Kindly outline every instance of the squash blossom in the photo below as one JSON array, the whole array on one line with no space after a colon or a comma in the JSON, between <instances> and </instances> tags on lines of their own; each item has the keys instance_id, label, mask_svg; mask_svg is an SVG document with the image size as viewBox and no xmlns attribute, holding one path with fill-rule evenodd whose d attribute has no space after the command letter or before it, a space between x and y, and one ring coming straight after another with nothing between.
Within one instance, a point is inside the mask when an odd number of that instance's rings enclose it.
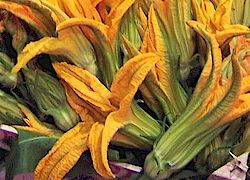
<instances>
[{"instance_id":1,"label":"squash blossom","mask_svg":"<svg viewBox=\"0 0 250 180\"><path fill-rule=\"evenodd\" d=\"M63 87L57 79L46 73L38 69L34 70L31 70L27 68L25 69L23 69L23 70L27 84L27 86L32 97L35 101L40 111L47 115L51 115L52 116L57 127L65 131L69 130L71 128L76 125L79 120L78 116L68 103L66 98L64 89Z\"/></svg>"},{"instance_id":2,"label":"squash blossom","mask_svg":"<svg viewBox=\"0 0 250 180\"><path fill-rule=\"evenodd\" d=\"M139 51L142 45L142 41L145 34L145 31L147 27L147 18L140 5L140 1L136 1L128 10L124 16L121 21L122 21L120 28L121 33L120 37L121 36L120 42L121 41L125 40L130 44L138 51ZM130 53L123 41L123 43L121 44L121 48L124 55L123 62L124 63L129 59L133 57Z\"/></svg>"},{"instance_id":3,"label":"squash blossom","mask_svg":"<svg viewBox=\"0 0 250 180\"><path fill-rule=\"evenodd\" d=\"M233 0L223 0L219 1L219 3L216 9L214 7L213 3L209 0L205 0L201 2L201 7L199 4L197 0L192 0L193 7L195 15L197 21L189 22L189 24L193 23L199 25L199 26L204 28L210 33L214 34L220 46L222 46L225 42L226 44L226 40L230 40L232 37L240 35L249 33L249 28L243 25L237 24L231 24L231 11Z\"/></svg>"},{"instance_id":4,"label":"squash blossom","mask_svg":"<svg viewBox=\"0 0 250 180\"><path fill-rule=\"evenodd\" d=\"M109 7L107 2L100 2L100 6L104 7L98 12L95 6L97 2L93 4L90 0L87 0L83 2L74 0L70 2L62 0L60 1L48 1L42 0L40 1L33 1L30 3L31 7L36 6L43 10L49 10L52 18L57 27L57 37L45 37L37 41L32 42L25 47L18 57L17 63L12 70L13 74L17 72L28 63L31 59L40 54L44 53L54 55L61 55L67 58L63 61L69 61L78 66L86 69L93 74L98 76L107 87L110 86L116 72L121 65L120 56L120 47L117 36L119 31L120 21L128 9L136 0L119 1L116 5ZM24 6L29 3L21 2L17 2ZM107 13L107 8L111 8L110 13ZM77 6L81 7L82 11L77 8Z\"/></svg>"},{"instance_id":5,"label":"squash blossom","mask_svg":"<svg viewBox=\"0 0 250 180\"><path fill-rule=\"evenodd\" d=\"M139 86L145 78L147 74L159 59L156 55L150 53L139 55L131 59L118 71L109 91L98 79L87 71L76 66L63 63L54 63L53 65L58 75L62 80L67 90L68 99L71 105L81 117L83 122L78 123L75 127L68 131L61 137L50 151L38 164L35 170L35 179L62 179L66 174L74 165L85 150L90 150L95 170L104 178L110 178L114 176L108 164L107 153L109 142L116 132L121 128L121 133L131 134L130 136L143 142L148 145L152 144L151 139L155 139L160 133L160 125L152 118L146 114L134 109L132 104L133 98Z\"/></svg>"},{"instance_id":6,"label":"squash blossom","mask_svg":"<svg viewBox=\"0 0 250 180\"><path fill-rule=\"evenodd\" d=\"M148 14L148 31L145 32L141 52L154 52L161 56L161 61L158 62L154 68L149 74L141 88L142 93L146 101L153 110L154 108L157 114L161 108L164 114L168 119L168 124L171 125L182 112L186 106L188 97L187 93L180 82L188 77L191 66L190 66L189 62L194 53L195 47L193 39L194 39L194 33L186 24L187 21L192 19L190 8L191 4L190 1L181 1L173 0L165 1L155 0L150 7ZM161 107L155 108L160 105Z\"/></svg>"},{"instance_id":7,"label":"squash blossom","mask_svg":"<svg viewBox=\"0 0 250 180\"><path fill-rule=\"evenodd\" d=\"M67 58L66 60L71 62L90 71L91 73L96 74L97 72L97 68L95 63L96 59L95 55L94 50L91 44L87 39L79 27L71 27L73 28L68 28L59 32L57 36L53 36L56 33L54 28L52 36L47 37L47 36L42 38L38 41L32 42L25 46L21 53L18 56L17 60L17 64L12 68L12 73L16 73L23 67L33 58L40 54L46 53L53 55L61 55ZM33 1L30 0L26 1L17 1L13 8L20 6L31 11L34 7L36 11L39 8L40 11L48 11L46 15L50 15L53 19L51 24L58 24L70 18L68 15L67 15L59 8L47 1ZM36 19L36 21L43 21L41 16L41 20ZM22 11L18 13L26 13L26 11ZM8 8L9 11L12 11L12 8ZM22 19L23 14L20 14ZM51 28L51 25L46 26ZM38 25L36 28L40 28Z\"/></svg>"},{"instance_id":8,"label":"squash blossom","mask_svg":"<svg viewBox=\"0 0 250 180\"><path fill-rule=\"evenodd\" d=\"M250 110L249 106L246 106L250 100L243 98L248 95L249 88L245 88L244 81L240 67L240 63L233 53L231 57L232 67L232 74L222 84L222 55L220 46L235 36L241 34L245 34L250 32L247 27L239 25L230 25L230 21L231 1L227 0L221 1L216 10L213 10L211 4L207 1L203 1L209 4L202 12L196 1L192 1L197 14L201 13L209 16L205 19L199 14L197 20L203 22L189 21L188 24L191 27L205 40L207 48L206 58L206 62L193 94L187 106L182 114L156 143L152 152L147 156L144 167L145 172L145 176L155 179L164 179L168 177L173 173L179 170L189 162L210 142L221 132L223 131L229 122L239 117ZM229 27L235 28L233 31L226 29ZM242 93L241 88L247 90Z\"/></svg>"},{"instance_id":9,"label":"squash blossom","mask_svg":"<svg viewBox=\"0 0 250 180\"><path fill-rule=\"evenodd\" d=\"M106 87L110 87L110 86L117 71L122 64L120 49L119 38L121 25L124 20L123 17L127 15L130 11L127 9L132 8L131 6L135 4L135 0L128 0L124 1L104 1L100 2L101 9L97 9L99 13L102 18L102 22L97 19L93 19L86 17L77 17L68 19L61 23L57 27L57 31L59 32L69 28L75 27L76 26L81 28L90 42L92 43L96 53L97 57L98 74L97 75L99 79L103 82ZM107 11L108 8L110 8L109 13Z\"/></svg>"},{"instance_id":10,"label":"squash blossom","mask_svg":"<svg viewBox=\"0 0 250 180\"><path fill-rule=\"evenodd\" d=\"M231 65L233 52L235 57L238 61L240 66L242 76L242 80L241 93L239 97L234 106L234 111L224 118L226 118L231 115L230 119L235 119L245 114L249 109L250 101L246 99L249 95L248 91L249 89L249 78L250 73L249 68L250 56L250 43L249 39L244 36L239 36L234 38L230 43L231 54L226 57L223 61L222 66L222 83L226 83L225 82L228 78L228 77L232 76L232 67ZM225 134L220 135L213 140L203 151L203 152L198 155L198 160L197 165L200 165L199 169L205 170L205 173L211 172L215 170L224 164L230 155L229 154L229 150L228 146L232 146L237 140L238 135L237 134L240 128L243 124L240 120L235 120L226 131ZM236 145L235 148L233 147L230 149L238 156L245 152L243 147L240 152L240 145ZM241 140L242 144L246 144L245 140ZM248 133L248 130L245 130L246 134ZM208 169L204 169L205 166Z\"/></svg>"}]
</instances>

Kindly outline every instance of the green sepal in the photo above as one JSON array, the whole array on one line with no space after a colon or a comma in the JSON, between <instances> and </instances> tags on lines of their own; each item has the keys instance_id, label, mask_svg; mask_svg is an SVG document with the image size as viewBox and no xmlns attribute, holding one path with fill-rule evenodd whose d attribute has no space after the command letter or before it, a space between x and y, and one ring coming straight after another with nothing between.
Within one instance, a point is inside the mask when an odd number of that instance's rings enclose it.
<instances>
[{"instance_id":1,"label":"green sepal","mask_svg":"<svg viewBox=\"0 0 250 180\"><path fill-rule=\"evenodd\" d=\"M14 64L12 60L5 54L1 52L0 53L0 83L5 87L11 88L15 88L18 83L18 80L20 80L20 78L18 79L19 74L13 74L10 72L12 67L14 66Z\"/></svg>"},{"instance_id":2,"label":"green sepal","mask_svg":"<svg viewBox=\"0 0 250 180\"><path fill-rule=\"evenodd\" d=\"M28 89L32 97L35 101L40 111L47 115L51 115L54 119L56 125L62 130L66 131L74 126L79 120L79 118L75 111L70 107L67 101L64 88L63 87L57 79L46 73L38 69L34 70L30 70L26 68L26 69L23 70L27 84Z\"/></svg>"}]
</instances>

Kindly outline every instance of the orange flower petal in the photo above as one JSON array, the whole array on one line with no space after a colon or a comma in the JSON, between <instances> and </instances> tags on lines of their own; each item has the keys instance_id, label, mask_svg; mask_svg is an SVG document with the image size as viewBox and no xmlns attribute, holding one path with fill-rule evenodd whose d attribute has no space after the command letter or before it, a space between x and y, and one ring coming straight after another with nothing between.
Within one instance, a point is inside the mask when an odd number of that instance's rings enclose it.
<instances>
[{"instance_id":1,"label":"orange flower petal","mask_svg":"<svg viewBox=\"0 0 250 180\"><path fill-rule=\"evenodd\" d=\"M25 126L15 126L19 128L19 129L23 129L37 132L41 134L43 134L49 136L59 136L63 133L54 127L52 126L49 127L43 123L38 120L35 116L29 109L22 105L19 105L19 106L21 110L27 118L23 120L29 125L29 127Z\"/></svg>"},{"instance_id":2,"label":"orange flower petal","mask_svg":"<svg viewBox=\"0 0 250 180\"><path fill-rule=\"evenodd\" d=\"M98 123L93 124L93 125L89 133L88 144L88 146L90 150L93 163L94 167L98 174L99 174L104 178L111 178L112 176L112 174L108 171L107 171L102 162L102 153L101 149L102 141L102 134L104 126L104 125L97 122Z\"/></svg>"},{"instance_id":3,"label":"orange flower petal","mask_svg":"<svg viewBox=\"0 0 250 180\"><path fill-rule=\"evenodd\" d=\"M102 161L107 171L113 176L110 168L108 163L107 154L108 146L110 141L119 128L124 127L126 124L133 123L133 115L130 107L134 96L140 86L148 73L159 59L159 57L152 53L146 53L148 54L143 54L136 56L128 61L118 72L113 82L111 87L112 97L113 102L119 104L119 110L114 112L110 113L105 122L105 126L103 130L102 143Z\"/></svg>"},{"instance_id":4,"label":"orange flower petal","mask_svg":"<svg viewBox=\"0 0 250 180\"><path fill-rule=\"evenodd\" d=\"M110 112L116 109L112 106L109 100L111 96L111 92L93 75L87 71L79 67L65 63L54 63L53 66L58 76L68 84L75 92L75 93L85 101L89 103L94 106L98 107L101 112Z\"/></svg>"},{"instance_id":5,"label":"orange flower petal","mask_svg":"<svg viewBox=\"0 0 250 180\"><path fill-rule=\"evenodd\" d=\"M76 163L84 151L87 150L87 142L88 134L92 125L91 123L78 123L76 126L67 132L62 136L60 138L45 157L39 162L35 170L34 180L45 180L52 179L50 180L58 179L62 179Z\"/></svg>"},{"instance_id":6,"label":"orange flower petal","mask_svg":"<svg viewBox=\"0 0 250 180\"><path fill-rule=\"evenodd\" d=\"M83 100L75 93L73 89L69 87L69 86L66 82L62 82L64 87L66 91L66 94L67 100L72 108L78 113L81 118L82 121L87 121L91 119L94 119L90 121L96 122L94 121L104 122L105 118L105 114L102 114L104 113L98 111L98 109L92 106ZM95 118L88 118L87 114L88 114L93 117Z\"/></svg>"}]
</instances>

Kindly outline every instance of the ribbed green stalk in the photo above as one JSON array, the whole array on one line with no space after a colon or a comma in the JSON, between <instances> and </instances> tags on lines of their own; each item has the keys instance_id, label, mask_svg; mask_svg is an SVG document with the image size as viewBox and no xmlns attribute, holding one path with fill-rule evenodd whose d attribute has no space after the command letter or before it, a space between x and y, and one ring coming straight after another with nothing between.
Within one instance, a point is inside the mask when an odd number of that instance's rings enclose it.
<instances>
[{"instance_id":1,"label":"ribbed green stalk","mask_svg":"<svg viewBox=\"0 0 250 180\"><path fill-rule=\"evenodd\" d=\"M147 114L134 100L131 106L132 110L132 111L134 115L133 120L132 119L133 124L128 125L121 129L119 130L123 133L137 141L141 142L145 148L145 149L149 150L151 149L154 142L161 132L161 125L153 118L148 114Z\"/></svg>"},{"instance_id":2,"label":"ribbed green stalk","mask_svg":"<svg viewBox=\"0 0 250 180\"><path fill-rule=\"evenodd\" d=\"M16 87L16 86L18 82L18 74L14 74L10 72L12 67L14 66L14 64L10 58L5 54L0 52L0 83L5 87L12 88Z\"/></svg>"},{"instance_id":3,"label":"ribbed green stalk","mask_svg":"<svg viewBox=\"0 0 250 180\"><path fill-rule=\"evenodd\" d=\"M215 137L224 129L223 127L216 129L214 128L217 123L225 114L229 112L239 94L239 90L241 83L240 69L237 61L233 61L233 82L229 90L219 103L211 110L202 117L197 116L197 113L203 109L197 109L188 113L193 107L188 106L188 107L183 114L166 132L156 144L153 151L149 154L145 162L145 173L152 178L157 179L163 179L168 177L174 172L185 166L192 159L196 156L201 149L202 149ZM207 94L205 90L202 95Z\"/></svg>"},{"instance_id":4,"label":"ribbed green stalk","mask_svg":"<svg viewBox=\"0 0 250 180\"><path fill-rule=\"evenodd\" d=\"M132 7L131 6L125 15L122 20L121 29L120 27L121 34L123 37L124 38L132 44L135 49L139 50L142 44L142 40L140 36L140 34L138 28L140 22L139 21L139 5L138 3L134 3ZM129 61L129 54L123 44L121 46L124 56L123 63L125 63L128 59Z\"/></svg>"}]
</instances>

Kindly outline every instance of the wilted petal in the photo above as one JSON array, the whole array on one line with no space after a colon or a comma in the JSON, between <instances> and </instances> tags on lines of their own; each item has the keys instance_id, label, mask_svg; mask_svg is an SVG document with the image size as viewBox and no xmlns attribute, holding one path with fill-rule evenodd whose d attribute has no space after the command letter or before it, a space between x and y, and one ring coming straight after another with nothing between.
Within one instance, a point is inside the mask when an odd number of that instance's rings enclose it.
<instances>
[{"instance_id":1,"label":"wilted petal","mask_svg":"<svg viewBox=\"0 0 250 180\"><path fill-rule=\"evenodd\" d=\"M34 27L37 31L43 35L54 35L55 29L55 24L51 16L51 13L44 7L40 5L37 1L25 0L14 0L10 2L8 1L0 1L0 7L1 9L5 9L26 22L30 25Z\"/></svg>"},{"instance_id":2,"label":"wilted petal","mask_svg":"<svg viewBox=\"0 0 250 180\"><path fill-rule=\"evenodd\" d=\"M20 53L20 52L24 47L28 39L28 37L25 29L20 20L15 16L11 14L7 14L6 12L4 19L4 25L6 29L6 31L12 35L12 44L13 48L18 52L16 53Z\"/></svg>"},{"instance_id":3,"label":"wilted petal","mask_svg":"<svg viewBox=\"0 0 250 180\"><path fill-rule=\"evenodd\" d=\"M36 117L29 109L22 105L19 105L19 106L21 110L24 114L27 117L23 120L29 125L27 126L15 126L16 128L21 129L28 130L40 133L41 134L43 134L47 136L59 136L63 133L60 130L56 129L53 125L49 126L39 121Z\"/></svg>"}]
</instances>

